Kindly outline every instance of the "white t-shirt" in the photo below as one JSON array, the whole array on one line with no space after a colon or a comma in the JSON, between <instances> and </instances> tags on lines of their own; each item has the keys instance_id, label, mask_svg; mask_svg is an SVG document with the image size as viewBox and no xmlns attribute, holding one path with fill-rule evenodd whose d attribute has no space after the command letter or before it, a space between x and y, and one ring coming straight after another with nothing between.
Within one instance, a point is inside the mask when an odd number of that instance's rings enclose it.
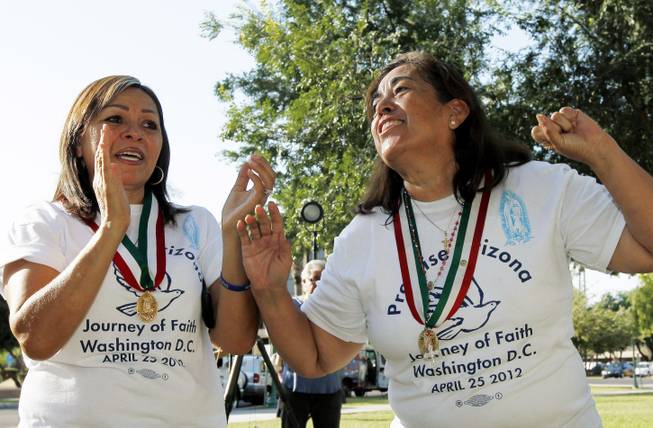
<instances>
[{"instance_id":1,"label":"white t-shirt","mask_svg":"<svg viewBox=\"0 0 653 428\"><path fill-rule=\"evenodd\" d=\"M511 169L507 177L492 192L473 281L459 310L437 329L441 354L434 363L421 357L416 340L423 328L410 314L402 281L392 223L387 225L388 215L378 210L368 215L358 215L336 240L334 252L329 258L317 290L301 308L316 325L345 341L363 343L369 340L387 359L385 375L390 378L389 401L397 417L392 426L417 427L600 427L601 423L589 390L580 356L572 344L572 282L569 266L570 258L594 269L605 270L626 223L606 189L591 178L581 176L567 166L533 161ZM434 279L443 260L442 233L426 220L419 209L444 229L457 205L453 196L430 203L413 202L423 255L427 269L427 279ZM419 285L413 284L415 304L423 320ZM439 295L431 292L431 299L436 302ZM439 279L435 292L445 278Z\"/></svg>"},{"instance_id":2,"label":"white t-shirt","mask_svg":"<svg viewBox=\"0 0 653 428\"><path fill-rule=\"evenodd\" d=\"M176 215L177 227L165 225L166 275L159 289L153 293L159 305L156 319L150 323L143 323L135 312L137 293L127 285L118 269L112 264L93 303L81 324L63 348L47 361L26 360L29 371L22 388L19 404L20 427L212 427L226 426L222 389L207 329L202 320L200 300L203 274L208 287L219 277L222 253L221 235L215 218L204 208L190 206L190 211ZM20 258L62 271L79 253L94 234L88 225L66 213L58 203L43 203L32 207L12 225L0 264L0 279L5 265ZM131 205L131 221L128 234L133 243L137 239L141 205Z\"/></svg>"}]
</instances>

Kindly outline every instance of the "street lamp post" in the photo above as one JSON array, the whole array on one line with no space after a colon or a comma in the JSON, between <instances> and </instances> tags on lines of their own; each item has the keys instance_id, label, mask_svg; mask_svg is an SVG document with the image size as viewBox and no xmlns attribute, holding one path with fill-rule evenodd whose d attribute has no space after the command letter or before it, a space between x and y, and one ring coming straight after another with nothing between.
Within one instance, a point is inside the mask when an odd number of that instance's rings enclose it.
<instances>
[{"instance_id":1,"label":"street lamp post","mask_svg":"<svg viewBox=\"0 0 653 428\"><path fill-rule=\"evenodd\" d=\"M635 341L633 340L632 344L633 356L633 386L636 390L637 389L639 388L636 369L637 369L638 359L636 355Z\"/></svg>"},{"instance_id":2,"label":"street lamp post","mask_svg":"<svg viewBox=\"0 0 653 428\"><path fill-rule=\"evenodd\" d=\"M313 259L317 258L317 229L316 225L323 217L324 212L322 206L317 202L312 200L305 203L302 208L300 213L302 220L308 223L313 225Z\"/></svg>"}]
</instances>

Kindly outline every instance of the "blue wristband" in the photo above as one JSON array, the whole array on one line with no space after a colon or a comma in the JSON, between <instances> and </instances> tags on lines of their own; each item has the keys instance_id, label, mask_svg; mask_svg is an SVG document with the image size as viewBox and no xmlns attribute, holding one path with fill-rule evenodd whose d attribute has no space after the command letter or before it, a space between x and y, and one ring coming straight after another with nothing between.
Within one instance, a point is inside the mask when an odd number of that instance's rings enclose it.
<instances>
[{"instance_id":1,"label":"blue wristband","mask_svg":"<svg viewBox=\"0 0 653 428\"><path fill-rule=\"evenodd\" d=\"M248 281L244 284L243 285L239 285L233 284L227 281L221 274L219 278L220 281L223 287L231 291L239 292L243 292L249 290L251 286L250 282Z\"/></svg>"}]
</instances>

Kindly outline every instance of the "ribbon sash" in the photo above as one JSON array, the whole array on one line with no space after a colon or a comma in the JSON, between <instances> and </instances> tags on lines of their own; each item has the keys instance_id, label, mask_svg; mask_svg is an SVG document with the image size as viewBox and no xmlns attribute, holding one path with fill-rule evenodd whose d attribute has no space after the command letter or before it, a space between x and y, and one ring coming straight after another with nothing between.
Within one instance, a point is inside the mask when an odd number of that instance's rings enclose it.
<instances>
[{"instance_id":1,"label":"ribbon sash","mask_svg":"<svg viewBox=\"0 0 653 428\"><path fill-rule=\"evenodd\" d=\"M404 206L406 213L406 218L402 219L398 211L394 215L393 219L395 238L406 300L413 318L419 323L429 328L437 327L453 316L460 307L471 283L475 269L482 235L485 223L491 190L487 188L480 199L475 197L470 201L465 202L456 239L449 269L439 300L433 311L429 311L429 291L426 284L425 269L418 235L411 204L410 197L404 198ZM422 301L422 314L417 310L413 288L414 283L419 284ZM403 230L409 230L410 243L413 251L406 251ZM486 172L485 183L490 183L490 175ZM416 269L408 269L411 264Z\"/></svg>"},{"instance_id":2,"label":"ribbon sash","mask_svg":"<svg viewBox=\"0 0 653 428\"><path fill-rule=\"evenodd\" d=\"M127 283L133 288L141 292L159 288L164 278L166 270L165 241L163 214L156 199L149 191L144 198L143 209L139 220L138 239L138 246L133 243L126 233L115 254L113 260ZM88 226L96 232L99 228L97 223L91 220L84 220Z\"/></svg>"}]
</instances>

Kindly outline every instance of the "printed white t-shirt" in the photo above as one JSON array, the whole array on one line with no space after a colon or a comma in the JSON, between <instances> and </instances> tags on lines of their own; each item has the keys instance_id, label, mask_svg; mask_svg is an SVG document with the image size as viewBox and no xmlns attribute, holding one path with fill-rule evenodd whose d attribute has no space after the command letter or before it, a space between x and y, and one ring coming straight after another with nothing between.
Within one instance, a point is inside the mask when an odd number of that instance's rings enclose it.
<instances>
[{"instance_id":1,"label":"printed white t-shirt","mask_svg":"<svg viewBox=\"0 0 653 428\"><path fill-rule=\"evenodd\" d=\"M132 290L112 263L95 300L81 324L63 348L47 361L26 360L29 371L22 388L19 404L20 427L29 427L212 427L226 426L222 389L207 329L202 320L200 300L203 276L208 287L219 277L222 255L221 235L215 218L204 208L189 206L189 212L176 215L177 226L165 225L166 275L159 289L153 293L159 305L159 311L154 322L144 323L135 312L135 303L140 293ZM77 218L66 213L58 203L41 203L32 207L12 225L0 264L0 279L5 265L14 260L23 259L48 266L58 271L64 270L80 252L94 234L90 227ZM136 243L142 205L132 205L128 237Z\"/></svg>"},{"instance_id":2,"label":"printed white t-shirt","mask_svg":"<svg viewBox=\"0 0 653 428\"><path fill-rule=\"evenodd\" d=\"M418 349L417 338L423 327L412 317L406 302L392 224L388 222L388 215L377 209L373 214L357 216L336 240L334 252L329 258L316 292L301 308L316 325L345 341L361 343L368 341L387 358L385 373L389 378L389 399L396 416L393 427L423 428L428 427L600 427L601 423L589 390L580 356L572 344L572 282L569 266L570 258L593 269L605 270L625 225L623 218L606 189L591 178L581 176L567 166L534 161L511 169L507 177L492 191L475 273L462 305L453 317L437 328L441 355L433 362L422 357ZM441 228L446 228L458 206L454 196L430 203L413 201L427 279L434 279L446 255L443 251L443 234L424 218L422 212ZM441 276L430 296L432 306L438 301L445 274ZM412 284L416 308L424 319L418 284Z\"/></svg>"}]
</instances>

